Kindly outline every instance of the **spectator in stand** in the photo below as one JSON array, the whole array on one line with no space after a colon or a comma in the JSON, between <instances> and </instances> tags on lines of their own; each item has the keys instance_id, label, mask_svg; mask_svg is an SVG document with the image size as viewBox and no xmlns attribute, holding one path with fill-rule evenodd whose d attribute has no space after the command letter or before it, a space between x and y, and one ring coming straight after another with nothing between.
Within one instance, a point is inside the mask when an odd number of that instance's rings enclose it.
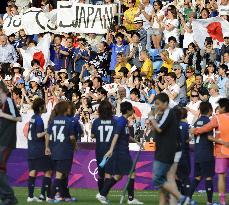
<instances>
[{"instance_id":1,"label":"spectator in stand","mask_svg":"<svg viewBox=\"0 0 229 205\"><path fill-rule=\"evenodd\" d=\"M175 72L176 76L176 84L180 87L179 98L180 98L179 105L183 107L186 106L187 102L187 90L186 79L182 72L182 68L180 64L174 64L173 67L173 71Z\"/></svg>"},{"instance_id":2,"label":"spectator in stand","mask_svg":"<svg viewBox=\"0 0 229 205\"><path fill-rule=\"evenodd\" d=\"M203 82L204 86L208 88L208 85L215 83L218 77L217 78L216 71L216 67L214 63L210 63L206 66L203 77Z\"/></svg>"},{"instance_id":3,"label":"spectator in stand","mask_svg":"<svg viewBox=\"0 0 229 205\"><path fill-rule=\"evenodd\" d=\"M68 54L69 55L65 55L64 58L63 67L67 69L68 73L69 74L71 74L74 70L74 61L73 56L75 52L75 48L73 46L73 39L72 37L68 37L66 40L66 51ZM71 75L69 75L70 76L71 78Z\"/></svg>"},{"instance_id":4,"label":"spectator in stand","mask_svg":"<svg viewBox=\"0 0 229 205\"><path fill-rule=\"evenodd\" d=\"M144 75L146 79L151 80L153 75L153 64L151 60L147 51L146 50L142 50L140 54L140 59L144 62L141 68L141 74L143 77Z\"/></svg>"},{"instance_id":5,"label":"spectator in stand","mask_svg":"<svg viewBox=\"0 0 229 205\"><path fill-rule=\"evenodd\" d=\"M228 34L224 34L224 43L221 48L220 54L221 58L221 63L225 62L224 61L224 59L223 58L225 53L229 53L229 32Z\"/></svg>"},{"instance_id":6,"label":"spectator in stand","mask_svg":"<svg viewBox=\"0 0 229 205\"><path fill-rule=\"evenodd\" d=\"M118 74L120 70L120 69L124 67L128 69L129 72L131 68L131 66L127 61L126 57L125 57L124 53L119 53L117 54L117 58L116 63L117 61L115 68L115 72L117 76Z\"/></svg>"},{"instance_id":7,"label":"spectator in stand","mask_svg":"<svg viewBox=\"0 0 229 205\"><path fill-rule=\"evenodd\" d=\"M192 66L194 69L196 74L200 74L201 72L201 58L199 50L198 50L196 45L194 43L190 43L188 46L188 48L185 53L184 58L184 60L183 60L186 65L187 63L187 66Z\"/></svg>"},{"instance_id":8,"label":"spectator in stand","mask_svg":"<svg viewBox=\"0 0 229 205\"><path fill-rule=\"evenodd\" d=\"M11 74L13 82L15 85L18 81L18 80L22 78L23 76L22 74L23 70L20 64L18 63L14 63L11 69Z\"/></svg>"},{"instance_id":9,"label":"spectator in stand","mask_svg":"<svg viewBox=\"0 0 229 205\"><path fill-rule=\"evenodd\" d=\"M203 63L202 68L204 68L208 62L215 62L217 55L215 49L213 47L213 42L211 38L206 38L205 42L205 46L204 48L200 50L200 54L202 58Z\"/></svg>"},{"instance_id":10,"label":"spectator in stand","mask_svg":"<svg viewBox=\"0 0 229 205\"><path fill-rule=\"evenodd\" d=\"M200 98L198 97L200 96L198 92L195 90L191 90L190 102L188 103L186 107L187 107L188 112L187 117L188 124L193 125L196 121L198 119L199 113L199 106L201 102Z\"/></svg>"},{"instance_id":11,"label":"spectator in stand","mask_svg":"<svg viewBox=\"0 0 229 205\"><path fill-rule=\"evenodd\" d=\"M179 32L178 28L179 26L179 22L177 18L177 11L175 6L173 5L169 5L167 9L167 14L164 19L161 25L164 30L164 32L163 30L165 42L167 45L169 38L169 37L174 36L176 39L178 43L179 41Z\"/></svg>"},{"instance_id":12,"label":"spectator in stand","mask_svg":"<svg viewBox=\"0 0 229 205\"><path fill-rule=\"evenodd\" d=\"M43 77L40 66L40 62L37 60L35 59L31 61L31 67L32 67L31 69L25 78L25 81L29 82L30 80L31 79L35 77L37 77L41 80L39 81L42 81L42 77Z\"/></svg>"},{"instance_id":13,"label":"spectator in stand","mask_svg":"<svg viewBox=\"0 0 229 205\"><path fill-rule=\"evenodd\" d=\"M219 74L218 81L217 79L217 84L219 88L219 94L222 96L226 96L226 85L229 80L228 76L226 74L228 70L228 66L224 64L223 64L219 66L219 71L218 69Z\"/></svg>"},{"instance_id":14,"label":"spectator in stand","mask_svg":"<svg viewBox=\"0 0 229 205\"><path fill-rule=\"evenodd\" d=\"M169 96L170 101L169 104L170 108L172 108L178 105L180 101L180 97L179 95L180 91L180 87L176 82L176 74L174 72L170 72L170 74L169 72L166 78L167 86L163 91L165 93Z\"/></svg>"},{"instance_id":15,"label":"spectator in stand","mask_svg":"<svg viewBox=\"0 0 229 205\"><path fill-rule=\"evenodd\" d=\"M205 19L209 18L209 16L210 14L208 9L207 8L203 8L200 13L200 19Z\"/></svg>"},{"instance_id":16,"label":"spectator in stand","mask_svg":"<svg viewBox=\"0 0 229 205\"><path fill-rule=\"evenodd\" d=\"M109 40L109 34L110 35L108 32L107 37L108 39L107 39L110 44L111 51L111 55L110 70L113 74L114 71L117 63L117 54L120 53L124 53L122 54L126 55L126 52L127 46L123 44L124 36L122 33L118 33L115 35L115 39L116 43Z\"/></svg>"},{"instance_id":17,"label":"spectator in stand","mask_svg":"<svg viewBox=\"0 0 229 205\"><path fill-rule=\"evenodd\" d=\"M164 14L162 10L161 10L163 6L162 2L159 0L155 0L153 4L153 9L151 13L151 20L152 34L152 38L153 44L155 49L159 49L161 48L162 32L161 23L164 17Z\"/></svg>"},{"instance_id":18,"label":"spectator in stand","mask_svg":"<svg viewBox=\"0 0 229 205\"><path fill-rule=\"evenodd\" d=\"M127 47L127 49L126 54L128 62L133 66L135 65L138 68L140 68L142 65L143 64L141 60L140 59L140 55L141 51L145 49L145 47L141 45L140 39L141 37L139 33L137 32L133 32L131 35L131 41Z\"/></svg>"},{"instance_id":19,"label":"spectator in stand","mask_svg":"<svg viewBox=\"0 0 229 205\"><path fill-rule=\"evenodd\" d=\"M173 62L175 62L179 63L183 62L183 51L182 49L177 47L177 41L175 37L174 36L170 36L168 39L168 47L169 45L168 49L166 49L169 53L169 58L173 60Z\"/></svg>"},{"instance_id":20,"label":"spectator in stand","mask_svg":"<svg viewBox=\"0 0 229 205\"><path fill-rule=\"evenodd\" d=\"M209 97L209 95L208 91L203 85L203 76L201 75L196 75L194 87L193 87L196 91L197 92L199 93L200 100L203 101L207 101Z\"/></svg>"},{"instance_id":21,"label":"spectator in stand","mask_svg":"<svg viewBox=\"0 0 229 205\"><path fill-rule=\"evenodd\" d=\"M60 35L55 35L54 38L54 44L50 46L50 59L55 65L54 64L55 71L58 71L63 67L64 63L64 57L69 55L69 53L68 53L66 48L63 48L65 47L61 45L61 43L62 39Z\"/></svg>"},{"instance_id":22,"label":"spectator in stand","mask_svg":"<svg viewBox=\"0 0 229 205\"><path fill-rule=\"evenodd\" d=\"M216 113L216 109L219 105L218 106L218 101L222 98L224 97L219 94L219 89L217 85L215 84L211 84L209 87L209 95L210 93L209 103L211 103L213 110L214 113Z\"/></svg>"},{"instance_id":23,"label":"spectator in stand","mask_svg":"<svg viewBox=\"0 0 229 205\"><path fill-rule=\"evenodd\" d=\"M194 87L195 83L195 78L194 71L193 67L189 66L188 66L186 70L186 77L187 93L187 97L189 98L191 93L191 89Z\"/></svg>"},{"instance_id":24,"label":"spectator in stand","mask_svg":"<svg viewBox=\"0 0 229 205\"><path fill-rule=\"evenodd\" d=\"M27 36L24 30L25 29L20 29L19 32L19 40L18 40L16 45L17 49L25 47L29 46L28 45L28 43L30 40L29 36Z\"/></svg>"},{"instance_id":25,"label":"spectator in stand","mask_svg":"<svg viewBox=\"0 0 229 205\"><path fill-rule=\"evenodd\" d=\"M147 43L147 31L144 29L143 24L143 20L139 17L135 17L134 20L135 28L137 33L138 32L140 35L140 42L143 47L146 47Z\"/></svg>"},{"instance_id":26,"label":"spectator in stand","mask_svg":"<svg viewBox=\"0 0 229 205\"><path fill-rule=\"evenodd\" d=\"M138 11L138 7L135 6L136 2L135 0L128 0L128 8L124 13L123 25L126 27L127 31L131 31L135 30L135 28L134 19Z\"/></svg>"},{"instance_id":27,"label":"spectator in stand","mask_svg":"<svg viewBox=\"0 0 229 205\"><path fill-rule=\"evenodd\" d=\"M10 72L10 66L17 62L17 58L18 59L16 51L13 45L9 44L7 41L7 36L5 35L1 35L0 38L0 61L1 67L5 75L9 74Z\"/></svg>"},{"instance_id":28,"label":"spectator in stand","mask_svg":"<svg viewBox=\"0 0 229 205\"><path fill-rule=\"evenodd\" d=\"M167 50L163 50L160 54L161 58L163 62L161 66L162 67L166 67L168 70L168 72L171 72L173 67L174 62L173 60L169 58L169 52Z\"/></svg>"},{"instance_id":29,"label":"spectator in stand","mask_svg":"<svg viewBox=\"0 0 229 205\"><path fill-rule=\"evenodd\" d=\"M153 11L153 6L151 5L149 0L142 0L141 3L140 5L139 3L138 14L137 12L136 16L141 18L143 21L143 27L147 32L147 43L146 48L147 50L151 49L152 46L151 43L152 30L150 26L151 17L152 9Z\"/></svg>"},{"instance_id":30,"label":"spectator in stand","mask_svg":"<svg viewBox=\"0 0 229 205\"><path fill-rule=\"evenodd\" d=\"M223 64L227 65L229 68L229 52L228 51L224 53L223 58Z\"/></svg>"}]
</instances>

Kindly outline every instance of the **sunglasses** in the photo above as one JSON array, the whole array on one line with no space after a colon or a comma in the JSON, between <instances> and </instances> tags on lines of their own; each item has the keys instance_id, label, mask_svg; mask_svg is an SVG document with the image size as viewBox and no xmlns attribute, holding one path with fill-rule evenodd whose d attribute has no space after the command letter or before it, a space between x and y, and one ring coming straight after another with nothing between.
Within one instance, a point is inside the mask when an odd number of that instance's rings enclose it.
<instances>
[{"instance_id":1,"label":"sunglasses","mask_svg":"<svg viewBox=\"0 0 229 205\"><path fill-rule=\"evenodd\" d=\"M128 4L133 4L133 2L128 2Z\"/></svg>"},{"instance_id":2,"label":"sunglasses","mask_svg":"<svg viewBox=\"0 0 229 205\"><path fill-rule=\"evenodd\" d=\"M192 71L186 71L186 73L192 73Z\"/></svg>"},{"instance_id":3,"label":"sunglasses","mask_svg":"<svg viewBox=\"0 0 229 205\"><path fill-rule=\"evenodd\" d=\"M199 95L191 95L191 97L199 97Z\"/></svg>"}]
</instances>

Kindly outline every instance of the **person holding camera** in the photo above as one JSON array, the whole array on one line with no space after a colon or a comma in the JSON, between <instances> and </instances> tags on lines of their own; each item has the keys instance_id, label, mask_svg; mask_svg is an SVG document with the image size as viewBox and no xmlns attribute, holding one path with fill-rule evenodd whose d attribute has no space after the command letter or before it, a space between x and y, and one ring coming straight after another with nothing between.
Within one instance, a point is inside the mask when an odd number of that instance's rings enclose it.
<instances>
[{"instance_id":1,"label":"person holding camera","mask_svg":"<svg viewBox=\"0 0 229 205\"><path fill-rule=\"evenodd\" d=\"M203 68L205 68L208 61L209 62L215 62L217 55L215 49L213 47L213 42L211 38L206 38L204 46L205 44L205 47L204 48L200 50L200 54L202 58L203 64Z\"/></svg>"}]
</instances>

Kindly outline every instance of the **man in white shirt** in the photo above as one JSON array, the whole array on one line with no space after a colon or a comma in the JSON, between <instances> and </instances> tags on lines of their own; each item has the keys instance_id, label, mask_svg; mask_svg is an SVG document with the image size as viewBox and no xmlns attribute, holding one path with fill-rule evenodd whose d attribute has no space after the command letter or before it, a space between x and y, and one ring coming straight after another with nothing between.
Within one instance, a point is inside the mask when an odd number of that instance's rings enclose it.
<instances>
[{"instance_id":1,"label":"man in white shirt","mask_svg":"<svg viewBox=\"0 0 229 205\"><path fill-rule=\"evenodd\" d=\"M162 91L165 93L169 96L170 102L169 101L169 106L172 108L179 104L180 100L179 94L180 92L180 87L177 83L176 85L176 74L172 72L168 74L167 79L167 83L168 87Z\"/></svg>"},{"instance_id":2,"label":"man in white shirt","mask_svg":"<svg viewBox=\"0 0 229 205\"><path fill-rule=\"evenodd\" d=\"M177 41L175 37L173 36L172 36L168 38L168 45L169 45L168 49L166 49L169 53L169 58L173 60L175 62L179 62L179 63L183 62L183 59L182 59L184 55L183 50L181 48L177 48L176 45L177 45Z\"/></svg>"},{"instance_id":3,"label":"man in white shirt","mask_svg":"<svg viewBox=\"0 0 229 205\"><path fill-rule=\"evenodd\" d=\"M209 95L210 93L209 103L211 103L213 110L214 114L215 112L216 107L217 109L219 99L222 98L223 98L219 93L219 86L218 88L217 84L211 84L209 88Z\"/></svg>"},{"instance_id":4,"label":"man in white shirt","mask_svg":"<svg viewBox=\"0 0 229 205\"><path fill-rule=\"evenodd\" d=\"M146 45L147 50L151 49L151 42L152 30L150 24L151 19L151 15L150 15L153 9L153 6L151 5L149 0L142 0L142 4L139 5L139 9L137 14L136 15L136 16L141 18L143 21L143 27L147 32L147 47Z\"/></svg>"}]
</instances>

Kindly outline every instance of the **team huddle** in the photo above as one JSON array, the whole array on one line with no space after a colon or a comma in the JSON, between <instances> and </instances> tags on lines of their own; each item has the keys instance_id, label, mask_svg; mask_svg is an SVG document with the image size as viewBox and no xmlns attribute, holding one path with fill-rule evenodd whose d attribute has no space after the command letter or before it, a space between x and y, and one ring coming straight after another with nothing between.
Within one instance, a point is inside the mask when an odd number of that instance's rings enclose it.
<instances>
[{"instance_id":1,"label":"team huddle","mask_svg":"<svg viewBox=\"0 0 229 205\"><path fill-rule=\"evenodd\" d=\"M229 160L227 157L229 153L228 144L225 137L226 133L229 133L229 129L221 125L229 120L229 99L224 98L219 100L219 106L215 114L212 113L212 107L210 103L206 102L202 102L199 108L200 116L191 130L186 120L187 116L187 110L181 107L169 108L169 98L165 92L157 95L155 100L156 110L153 116L149 117L150 121L150 125L155 134L154 140L156 144L155 159L153 167L153 180L154 186L160 189L160 204L178 204L182 205L191 204L193 205L198 204L191 198L201 180L205 179L205 185L207 197L207 204L213 204L213 177L215 173L219 174L219 184L220 204L225 205L226 203L225 195L226 191L226 174L229 164ZM55 203L64 201L71 202L78 200L71 196L68 187L68 176L71 170L74 152L77 150L77 139L81 128L75 116L73 103L61 101L55 105L50 117L47 130L44 129L44 123L40 115L46 112L46 108L44 100L40 98L36 98L33 103L32 107L34 112L29 124L28 137L28 161L29 169L28 192L27 202L39 202L44 201ZM143 145L136 140L130 130L129 118L134 116L134 110L130 102L122 102L120 106L121 117L113 116L113 108L111 104L108 100L103 100L98 107L98 118L93 121L91 130L92 138L96 138L96 157L98 168L98 193L95 198L103 204L109 204L108 195L110 190L123 176L128 175L129 177L127 189L128 193L128 204L144 204L134 197L134 181L135 176L133 166L134 164L129 151L129 141L137 143L141 149ZM190 157L189 142L193 137L195 142L194 154L195 158L194 173L194 180L190 182L191 163ZM39 198L34 196L34 191L36 175L40 171L44 172L43 181ZM55 173L55 179L52 180L53 173ZM215 124L211 121L218 120Z\"/></svg>"}]
</instances>

